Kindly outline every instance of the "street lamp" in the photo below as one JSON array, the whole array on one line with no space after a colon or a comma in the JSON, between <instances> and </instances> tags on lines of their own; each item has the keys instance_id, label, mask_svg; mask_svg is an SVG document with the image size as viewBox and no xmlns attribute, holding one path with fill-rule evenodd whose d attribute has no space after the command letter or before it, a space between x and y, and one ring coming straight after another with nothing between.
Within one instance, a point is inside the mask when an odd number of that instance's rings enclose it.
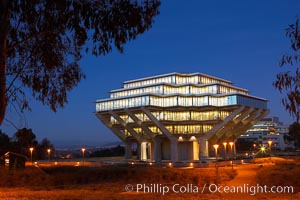
<instances>
[{"instance_id":1,"label":"street lamp","mask_svg":"<svg viewBox=\"0 0 300 200\"><path fill-rule=\"evenodd\" d=\"M30 154L31 164L33 161L32 156L34 148L32 147L29 148L30 152Z\"/></svg>"},{"instance_id":2,"label":"street lamp","mask_svg":"<svg viewBox=\"0 0 300 200\"><path fill-rule=\"evenodd\" d=\"M50 161L50 157L51 149L49 148L47 149L48 157L48 161Z\"/></svg>"},{"instance_id":3,"label":"street lamp","mask_svg":"<svg viewBox=\"0 0 300 200\"><path fill-rule=\"evenodd\" d=\"M229 142L230 147L231 157L232 161L231 159L232 170L233 168L233 146L234 142Z\"/></svg>"},{"instance_id":4,"label":"street lamp","mask_svg":"<svg viewBox=\"0 0 300 200\"><path fill-rule=\"evenodd\" d=\"M271 150L272 144L272 140L269 140L268 142L270 150L270 158L271 156Z\"/></svg>"},{"instance_id":5,"label":"street lamp","mask_svg":"<svg viewBox=\"0 0 300 200\"><path fill-rule=\"evenodd\" d=\"M223 142L224 150L224 158L226 161L227 153L226 149L227 143L228 142Z\"/></svg>"},{"instance_id":6,"label":"street lamp","mask_svg":"<svg viewBox=\"0 0 300 200\"><path fill-rule=\"evenodd\" d=\"M216 162L218 161L218 151L217 153L219 145L217 144L216 144L214 145L213 146L215 150Z\"/></svg>"},{"instance_id":7,"label":"street lamp","mask_svg":"<svg viewBox=\"0 0 300 200\"><path fill-rule=\"evenodd\" d=\"M85 150L87 149L83 148L81 149L83 158L83 163L84 165L84 160Z\"/></svg>"},{"instance_id":8,"label":"street lamp","mask_svg":"<svg viewBox=\"0 0 300 200\"><path fill-rule=\"evenodd\" d=\"M254 156L255 155L255 151L256 145L257 144L253 143L252 155Z\"/></svg>"},{"instance_id":9,"label":"street lamp","mask_svg":"<svg viewBox=\"0 0 300 200\"><path fill-rule=\"evenodd\" d=\"M230 150L231 154L231 158L233 159L233 146L234 142L229 142L230 148L231 152Z\"/></svg>"}]
</instances>

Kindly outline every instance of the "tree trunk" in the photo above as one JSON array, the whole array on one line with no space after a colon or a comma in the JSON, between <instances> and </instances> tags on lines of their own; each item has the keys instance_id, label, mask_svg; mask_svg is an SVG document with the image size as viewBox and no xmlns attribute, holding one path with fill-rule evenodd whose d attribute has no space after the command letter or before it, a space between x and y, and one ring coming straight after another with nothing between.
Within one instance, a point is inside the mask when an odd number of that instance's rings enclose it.
<instances>
[{"instance_id":1,"label":"tree trunk","mask_svg":"<svg viewBox=\"0 0 300 200\"><path fill-rule=\"evenodd\" d=\"M7 105L6 88L6 70L7 56L6 52L7 46L7 39L9 23L9 15L8 2L7 0L4 0L0 1L0 7L1 5L0 14L0 125L1 125L5 117L6 109Z\"/></svg>"},{"instance_id":2,"label":"tree trunk","mask_svg":"<svg viewBox=\"0 0 300 200\"><path fill-rule=\"evenodd\" d=\"M0 48L0 125L1 125L3 121L5 116L7 103L6 92L6 58L5 54L3 50L5 48L1 47Z\"/></svg>"}]
</instances>

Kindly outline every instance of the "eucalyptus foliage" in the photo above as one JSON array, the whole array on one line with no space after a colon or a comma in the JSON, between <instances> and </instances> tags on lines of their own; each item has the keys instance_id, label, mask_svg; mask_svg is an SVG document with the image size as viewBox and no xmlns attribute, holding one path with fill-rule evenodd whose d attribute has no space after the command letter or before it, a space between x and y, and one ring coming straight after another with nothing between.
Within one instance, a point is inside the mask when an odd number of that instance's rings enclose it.
<instances>
[{"instance_id":1,"label":"eucalyptus foliage","mask_svg":"<svg viewBox=\"0 0 300 200\"><path fill-rule=\"evenodd\" d=\"M35 99L50 107L54 111L64 106L67 101L67 93L79 83L85 76L80 67L79 62L84 53L88 53L97 56L108 54L115 48L122 52L124 48L125 43L136 38L139 35L151 28L155 16L159 14L158 9L160 5L159 0L0 0L0 125L3 121L8 103L14 104L22 111L25 109L30 109L28 102L28 93L31 93Z\"/></svg>"}]
</instances>

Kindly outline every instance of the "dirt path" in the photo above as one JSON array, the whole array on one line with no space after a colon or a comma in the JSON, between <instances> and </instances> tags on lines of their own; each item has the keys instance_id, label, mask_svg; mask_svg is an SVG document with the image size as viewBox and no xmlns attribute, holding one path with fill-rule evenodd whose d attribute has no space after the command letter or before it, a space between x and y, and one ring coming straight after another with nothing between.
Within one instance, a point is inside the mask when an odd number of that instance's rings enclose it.
<instances>
[{"instance_id":1,"label":"dirt path","mask_svg":"<svg viewBox=\"0 0 300 200\"><path fill-rule=\"evenodd\" d=\"M259 169L259 166L254 164L245 164L241 165L238 165L233 168L237 171L237 174L234 179L225 183L226 185L231 186L241 186L245 184L251 185L255 185L257 184L255 179L257 170Z\"/></svg>"},{"instance_id":2,"label":"dirt path","mask_svg":"<svg viewBox=\"0 0 300 200\"><path fill-rule=\"evenodd\" d=\"M234 179L224 183L224 186L235 187L235 188L239 187L243 187L243 189L248 188L248 191L246 191L235 193L230 193L224 194L223 192L220 196L220 199L241 200L246 200L263 199L267 200L268 199L288 200L297 199L299 198L299 194L294 195L292 194L285 194L263 193L254 193L250 191L251 185L253 189L255 185L256 187L257 185L256 174L260 167L260 165L254 164L245 164L241 165L238 165L234 167L237 172L237 174Z\"/></svg>"}]
</instances>

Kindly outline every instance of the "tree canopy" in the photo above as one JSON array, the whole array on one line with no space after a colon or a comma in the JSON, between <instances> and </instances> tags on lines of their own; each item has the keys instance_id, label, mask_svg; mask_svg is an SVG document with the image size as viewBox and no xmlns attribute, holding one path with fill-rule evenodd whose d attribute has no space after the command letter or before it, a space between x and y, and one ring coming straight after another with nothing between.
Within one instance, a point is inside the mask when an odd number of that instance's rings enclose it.
<instances>
[{"instance_id":1,"label":"tree canopy","mask_svg":"<svg viewBox=\"0 0 300 200\"><path fill-rule=\"evenodd\" d=\"M277 74L276 80L273 84L276 89L282 94L283 94L282 103L291 116L295 119L298 124L300 123L300 70L299 72L300 64L300 57L299 53L300 45L300 34L299 19L297 19L294 24L290 24L286 30L286 35L290 40L290 53L283 55L280 63L280 67L285 67L289 69L285 72Z\"/></svg>"},{"instance_id":2,"label":"tree canopy","mask_svg":"<svg viewBox=\"0 0 300 200\"><path fill-rule=\"evenodd\" d=\"M112 51L114 47L121 52L123 52L124 44L151 28L155 16L159 14L158 9L160 5L160 0L106 0L0 0L0 124L2 124L8 103L16 105L22 111L25 109L30 109L26 91L30 91L35 99L50 107L54 111L64 106L67 101L67 93L81 81L85 76L78 63L84 53L89 53L95 56L104 55Z\"/></svg>"},{"instance_id":3,"label":"tree canopy","mask_svg":"<svg viewBox=\"0 0 300 200\"><path fill-rule=\"evenodd\" d=\"M296 146L300 147L300 124L296 122L295 122L289 126L289 135L295 140L296 144Z\"/></svg>"},{"instance_id":4,"label":"tree canopy","mask_svg":"<svg viewBox=\"0 0 300 200\"><path fill-rule=\"evenodd\" d=\"M38 141L36 140L36 136L33 132L32 129L22 128L23 129L19 129L14 135L14 147L13 151L26 155L28 152L30 147L35 147L38 145Z\"/></svg>"},{"instance_id":5,"label":"tree canopy","mask_svg":"<svg viewBox=\"0 0 300 200\"><path fill-rule=\"evenodd\" d=\"M0 129L0 155L1 157L1 152L6 151L9 149L10 145L10 140L9 136Z\"/></svg>"}]
</instances>

